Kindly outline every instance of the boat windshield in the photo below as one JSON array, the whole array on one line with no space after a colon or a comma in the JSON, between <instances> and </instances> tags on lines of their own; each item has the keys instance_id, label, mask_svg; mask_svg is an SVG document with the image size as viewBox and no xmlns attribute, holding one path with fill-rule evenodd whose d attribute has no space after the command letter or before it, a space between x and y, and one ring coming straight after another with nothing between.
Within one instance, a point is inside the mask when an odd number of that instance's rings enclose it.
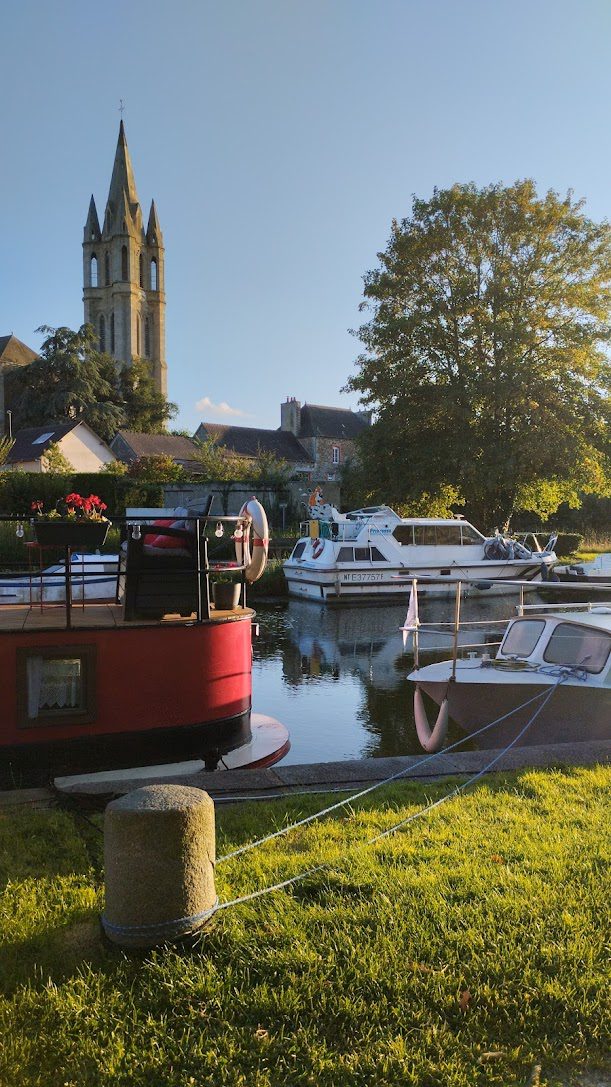
<instances>
[{"instance_id":1,"label":"boat windshield","mask_svg":"<svg viewBox=\"0 0 611 1087\"><path fill-rule=\"evenodd\" d=\"M545 626L545 620L539 619L521 619L514 622L510 627L505 637L500 650L503 654L525 658L529 656L533 651Z\"/></svg>"},{"instance_id":2,"label":"boat windshield","mask_svg":"<svg viewBox=\"0 0 611 1087\"><path fill-rule=\"evenodd\" d=\"M583 667L587 672L595 674L602 672L611 651L611 635L605 631L570 623L559 623L555 628L544 653L544 660L549 663L561 665Z\"/></svg>"}]
</instances>

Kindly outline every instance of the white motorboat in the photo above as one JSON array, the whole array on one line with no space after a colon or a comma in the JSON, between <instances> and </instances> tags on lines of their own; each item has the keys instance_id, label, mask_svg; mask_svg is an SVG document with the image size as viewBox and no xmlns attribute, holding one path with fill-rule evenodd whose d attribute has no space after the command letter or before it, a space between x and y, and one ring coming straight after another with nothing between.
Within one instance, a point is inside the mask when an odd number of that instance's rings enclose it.
<instances>
[{"instance_id":1,"label":"white motorboat","mask_svg":"<svg viewBox=\"0 0 611 1087\"><path fill-rule=\"evenodd\" d=\"M59 562L40 570L33 568L29 573L3 577L0 581L0 604L60 603L65 601L66 578L64 562ZM118 554L83 554L74 552L71 556L70 582L72 601L77 602L84 600L113 600L116 595L118 563Z\"/></svg>"},{"instance_id":2,"label":"white motorboat","mask_svg":"<svg viewBox=\"0 0 611 1087\"><path fill-rule=\"evenodd\" d=\"M588 610L578 610L579 605L553 606L553 611L546 611L544 606L510 621L495 658L471 654L468 659L453 659L417 668L407 677L415 686L414 705L418 735L423 747L431 752L442 745L448 716L470 735L501 717L507 716L477 738L479 746L490 748L506 746L528 725L518 741L520 745L611 739L611 608L603 605L581 605ZM434 728L429 730L422 692L430 696L440 709Z\"/></svg>"},{"instance_id":3,"label":"white motorboat","mask_svg":"<svg viewBox=\"0 0 611 1087\"><path fill-rule=\"evenodd\" d=\"M290 595L331 603L404 596L412 579L418 578L420 593L449 593L458 581L469 582L471 593L504 594L511 590L506 583L511 580L534 581L548 580L556 560L554 551L555 537L551 537L543 551L532 551L522 543L497 535L487 538L463 518L402 518L388 506L367 507L341 515L331 504L314 504L311 509L308 529L297 542L283 567Z\"/></svg>"},{"instance_id":4,"label":"white motorboat","mask_svg":"<svg viewBox=\"0 0 611 1087\"><path fill-rule=\"evenodd\" d=\"M588 583L600 585L608 585L611 589L611 552L598 554L592 561L559 566L554 570L560 582L573 582Z\"/></svg>"}]
</instances>

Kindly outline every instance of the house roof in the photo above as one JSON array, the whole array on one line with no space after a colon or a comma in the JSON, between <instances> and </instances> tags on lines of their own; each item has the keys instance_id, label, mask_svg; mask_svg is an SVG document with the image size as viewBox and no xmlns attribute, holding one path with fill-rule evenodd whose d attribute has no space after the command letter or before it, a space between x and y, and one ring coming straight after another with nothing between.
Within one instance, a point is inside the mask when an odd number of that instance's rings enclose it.
<instances>
[{"instance_id":1,"label":"house roof","mask_svg":"<svg viewBox=\"0 0 611 1087\"><path fill-rule=\"evenodd\" d=\"M311 464L311 456L293 434L286 431L261 429L203 422L198 429L197 436L203 440L206 436L214 439L220 447L245 457L256 458L260 452L270 453L292 464Z\"/></svg>"},{"instance_id":2,"label":"house roof","mask_svg":"<svg viewBox=\"0 0 611 1087\"><path fill-rule=\"evenodd\" d=\"M34 351L12 334L4 336L0 336L0 364L11 365L27 365L39 357Z\"/></svg>"},{"instance_id":3,"label":"house roof","mask_svg":"<svg viewBox=\"0 0 611 1087\"><path fill-rule=\"evenodd\" d=\"M128 430L119 430L110 444L116 454L115 444L127 446L136 459L160 455L165 455L181 463L190 462L196 459L197 444L192 439L181 435L141 433Z\"/></svg>"},{"instance_id":4,"label":"house roof","mask_svg":"<svg viewBox=\"0 0 611 1087\"><path fill-rule=\"evenodd\" d=\"M14 435L14 443L6 459L6 463L16 463L33 461L37 460L43 455L50 445L59 441L67 434L80 425L86 425L77 420L63 424L50 423L45 426L19 429Z\"/></svg>"},{"instance_id":5,"label":"house roof","mask_svg":"<svg viewBox=\"0 0 611 1087\"><path fill-rule=\"evenodd\" d=\"M363 418L349 409L337 408L305 404L301 407L299 435L300 438L312 437L354 439L368 426Z\"/></svg>"}]
</instances>

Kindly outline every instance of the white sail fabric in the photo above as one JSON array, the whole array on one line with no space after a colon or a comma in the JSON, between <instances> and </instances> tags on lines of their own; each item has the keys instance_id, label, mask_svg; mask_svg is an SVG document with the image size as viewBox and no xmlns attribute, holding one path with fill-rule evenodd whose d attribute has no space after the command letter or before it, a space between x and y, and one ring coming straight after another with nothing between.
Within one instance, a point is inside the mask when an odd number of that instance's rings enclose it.
<instances>
[{"instance_id":1,"label":"white sail fabric","mask_svg":"<svg viewBox=\"0 0 611 1087\"><path fill-rule=\"evenodd\" d=\"M405 648L409 634L417 630L419 626L418 609L418 603L417 588L414 582L412 584L406 618L402 628L403 638L403 644Z\"/></svg>"}]
</instances>

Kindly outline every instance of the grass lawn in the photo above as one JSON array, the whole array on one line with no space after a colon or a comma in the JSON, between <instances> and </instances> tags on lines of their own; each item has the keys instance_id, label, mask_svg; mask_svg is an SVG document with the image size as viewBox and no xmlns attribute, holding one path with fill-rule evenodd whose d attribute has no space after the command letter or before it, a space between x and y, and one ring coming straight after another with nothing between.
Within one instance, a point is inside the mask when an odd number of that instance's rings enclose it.
<instances>
[{"instance_id":1,"label":"grass lawn","mask_svg":"<svg viewBox=\"0 0 611 1087\"><path fill-rule=\"evenodd\" d=\"M101 834L84 818L58 811L6 814L0 821L0 1069L1 1087L158 1087L294 1087L394 1086L399 1087L501 1087L611 1082L608 934L610 891L608 872L611 767L569 771L526 771L486 781L372 847L365 841L453 786L394 784L349 809L217 866L217 891L224 901L326 861L330 867L289 888L219 913L195 949L159 949L137 958L102 947L97 918L102 907ZM220 809L217 813L218 854L326 804L321 796Z\"/></svg>"}]
</instances>

